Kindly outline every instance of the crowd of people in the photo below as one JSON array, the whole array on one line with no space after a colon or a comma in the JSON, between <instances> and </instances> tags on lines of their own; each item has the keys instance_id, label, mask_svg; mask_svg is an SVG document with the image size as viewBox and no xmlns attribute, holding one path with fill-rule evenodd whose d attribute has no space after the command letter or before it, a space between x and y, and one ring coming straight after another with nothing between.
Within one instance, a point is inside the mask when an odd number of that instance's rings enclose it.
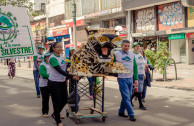
<instances>
[{"instance_id":1,"label":"crowd of people","mask_svg":"<svg viewBox=\"0 0 194 126\"><path fill-rule=\"evenodd\" d=\"M63 126L61 119L65 117L60 114L64 107L67 103L68 99L67 82L67 77L69 80L69 84L70 82L72 86L75 82L75 81L80 79L80 77L72 75L67 72L67 68L70 63L66 61L62 54L62 45L58 42L54 42L51 46L48 52L43 53L45 49L43 46L38 46L38 55L33 57L34 63L34 67L33 71L37 98L41 98L39 97L42 96L42 116L46 118L49 117L49 96L51 96L54 112L50 115L55 119L57 126ZM149 60L145 57L144 52L140 47L141 43L137 42L133 43L133 48L134 52L129 52L130 46L130 42L124 39L121 45L121 50L113 52L114 54L114 62L118 62L124 65L125 68L131 71L129 74L118 74L118 80L119 88L121 95L122 99L120 105L119 112L118 110L118 115L122 117L129 117L129 121L136 121L134 114L133 107L134 105L132 101L134 97L138 99L139 103L139 109L146 110L146 108L143 104L146 94L147 86L151 86L150 82L151 80L149 69L153 69L153 67L149 64ZM90 90L90 98L93 99L92 83L96 78L92 77L88 78ZM75 50L72 46L68 57L66 59L70 60ZM127 109L128 115L124 114ZM74 87L68 87L71 89ZM73 92L71 90L69 93Z\"/></svg>"}]
</instances>

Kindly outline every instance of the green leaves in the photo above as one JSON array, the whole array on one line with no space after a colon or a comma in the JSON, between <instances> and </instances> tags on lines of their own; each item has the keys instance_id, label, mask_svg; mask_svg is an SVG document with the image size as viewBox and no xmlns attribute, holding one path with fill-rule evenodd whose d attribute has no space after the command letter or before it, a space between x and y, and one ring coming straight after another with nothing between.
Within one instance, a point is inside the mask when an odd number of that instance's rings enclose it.
<instances>
[{"instance_id":1,"label":"green leaves","mask_svg":"<svg viewBox=\"0 0 194 126\"><path fill-rule=\"evenodd\" d=\"M39 12L33 11L33 6L34 4L33 3L28 1L29 0L15 0L13 1L7 0L7 3L6 0L0 0L0 6L13 5L11 6L23 7L27 9L28 11L28 15L32 17L35 16L41 15L43 13Z\"/></svg>"},{"instance_id":2,"label":"green leaves","mask_svg":"<svg viewBox=\"0 0 194 126\"><path fill-rule=\"evenodd\" d=\"M170 56L170 52L168 50L167 43L169 42L159 42L159 46L157 51L147 50L145 51L145 55L149 60L151 65L155 67L156 69L160 71L161 74L164 74L165 63ZM169 65L172 63L170 62L169 61L167 65Z\"/></svg>"}]
</instances>

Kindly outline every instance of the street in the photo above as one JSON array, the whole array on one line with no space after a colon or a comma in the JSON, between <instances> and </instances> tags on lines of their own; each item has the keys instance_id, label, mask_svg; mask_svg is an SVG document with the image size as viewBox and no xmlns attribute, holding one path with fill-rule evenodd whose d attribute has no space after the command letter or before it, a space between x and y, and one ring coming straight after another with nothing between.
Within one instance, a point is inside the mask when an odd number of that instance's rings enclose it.
<instances>
[{"instance_id":1,"label":"street","mask_svg":"<svg viewBox=\"0 0 194 126\"><path fill-rule=\"evenodd\" d=\"M102 122L101 118L81 119L79 125L86 126L114 126L118 125L129 126L194 126L193 114L194 116L194 92L192 91L181 90L165 88L158 87L154 87L148 88L147 98L145 104L148 110L144 111L138 109L138 102L133 101L135 105L134 110L137 121L133 123L125 118L118 117L118 110L121 98L117 82L108 80L105 84L105 111L109 114L107 119L105 123ZM8 78L7 73L7 69L1 67L0 80L0 119L0 125L3 126L55 126L55 121L51 117L47 118L41 117L41 99L36 98L35 92L35 88L32 73L31 71L19 70L16 73L16 77L12 80ZM70 116L70 118L65 117L62 121L65 126L76 126L75 120ZM84 98L80 102L80 107L88 107L92 105L92 101ZM53 111L51 101L50 104L50 109L49 116ZM61 115L65 115L65 107ZM18 76L17 75L23 74L24 77Z\"/></svg>"}]
</instances>

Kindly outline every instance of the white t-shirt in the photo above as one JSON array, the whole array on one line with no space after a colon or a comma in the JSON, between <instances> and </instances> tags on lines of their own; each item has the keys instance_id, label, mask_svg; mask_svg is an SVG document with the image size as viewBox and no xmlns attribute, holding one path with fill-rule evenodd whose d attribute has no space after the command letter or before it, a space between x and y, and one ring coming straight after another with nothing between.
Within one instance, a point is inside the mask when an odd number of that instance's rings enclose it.
<instances>
[{"instance_id":1,"label":"white t-shirt","mask_svg":"<svg viewBox=\"0 0 194 126\"><path fill-rule=\"evenodd\" d=\"M48 79L43 79L42 76L40 76L39 81L39 87L43 87L48 86ZM44 62L43 61L40 65L40 72L42 72L41 70L41 66L44 70L45 69L47 70L43 72L45 72L48 74L49 74L49 68L50 70L49 64L48 64Z\"/></svg>"},{"instance_id":2,"label":"white t-shirt","mask_svg":"<svg viewBox=\"0 0 194 126\"><path fill-rule=\"evenodd\" d=\"M134 53L137 65L138 69L138 74L145 74L145 65L146 63L142 55L139 53L135 54L137 53Z\"/></svg>"},{"instance_id":3,"label":"white t-shirt","mask_svg":"<svg viewBox=\"0 0 194 126\"><path fill-rule=\"evenodd\" d=\"M124 65L125 68L131 72L128 74L118 74L118 78L132 78L133 76L133 69L134 65L133 67L134 63L134 54L130 52L126 53L125 53L121 50L119 51L117 51L114 53L116 58L116 61Z\"/></svg>"},{"instance_id":4,"label":"white t-shirt","mask_svg":"<svg viewBox=\"0 0 194 126\"><path fill-rule=\"evenodd\" d=\"M50 73L49 80L59 82L64 82L66 78L66 77L58 72L54 67L59 65L63 71L66 71L66 68L67 64L64 59L61 53L60 56L56 56L55 54L52 54L49 59L49 63Z\"/></svg>"}]
</instances>

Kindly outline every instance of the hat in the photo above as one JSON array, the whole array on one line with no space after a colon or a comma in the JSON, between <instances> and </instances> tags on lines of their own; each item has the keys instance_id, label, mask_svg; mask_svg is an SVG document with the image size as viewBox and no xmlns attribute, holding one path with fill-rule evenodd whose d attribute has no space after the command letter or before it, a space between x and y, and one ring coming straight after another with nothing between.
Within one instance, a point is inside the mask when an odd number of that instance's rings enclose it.
<instances>
[{"instance_id":1,"label":"hat","mask_svg":"<svg viewBox=\"0 0 194 126\"><path fill-rule=\"evenodd\" d=\"M44 55L44 58L50 56L52 54L48 52L47 51Z\"/></svg>"},{"instance_id":2,"label":"hat","mask_svg":"<svg viewBox=\"0 0 194 126\"><path fill-rule=\"evenodd\" d=\"M40 48L45 49L45 47L41 45L37 47L39 48L37 49L42 49Z\"/></svg>"},{"instance_id":3,"label":"hat","mask_svg":"<svg viewBox=\"0 0 194 126\"><path fill-rule=\"evenodd\" d=\"M70 51L72 51L76 49L74 47L70 47Z\"/></svg>"},{"instance_id":4,"label":"hat","mask_svg":"<svg viewBox=\"0 0 194 126\"><path fill-rule=\"evenodd\" d=\"M134 47L139 44L139 45L143 45L139 42L134 42L133 44L133 48Z\"/></svg>"}]
</instances>

